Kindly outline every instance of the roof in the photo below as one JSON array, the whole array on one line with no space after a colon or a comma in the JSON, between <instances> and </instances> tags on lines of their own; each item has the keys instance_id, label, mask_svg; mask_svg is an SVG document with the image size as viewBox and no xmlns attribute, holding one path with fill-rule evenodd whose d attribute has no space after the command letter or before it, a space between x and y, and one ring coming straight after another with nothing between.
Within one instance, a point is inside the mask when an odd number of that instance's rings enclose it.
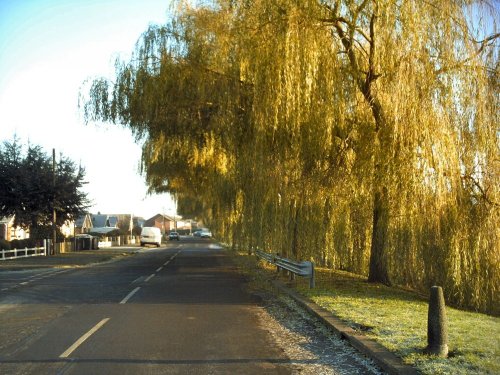
<instances>
[{"instance_id":1,"label":"roof","mask_svg":"<svg viewBox=\"0 0 500 375\"><path fill-rule=\"evenodd\" d=\"M10 224L12 223L14 219L14 215L6 217L0 217L0 223L3 224Z\"/></svg>"},{"instance_id":2,"label":"roof","mask_svg":"<svg viewBox=\"0 0 500 375\"><path fill-rule=\"evenodd\" d=\"M84 226L86 220L88 220L92 226L92 224L91 215L87 213L79 217L75 220L75 226L78 227L83 227L83 224Z\"/></svg>"},{"instance_id":3,"label":"roof","mask_svg":"<svg viewBox=\"0 0 500 375\"><path fill-rule=\"evenodd\" d=\"M101 227L95 228L95 227L90 230L90 233L105 234L118 230L118 228L114 227Z\"/></svg>"},{"instance_id":4,"label":"roof","mask_svg":"<svg viewBox=\"0 0 500 375\"><path fill-rule=\"evenodd\" d=\"M108 218L109 222L109 226L112 227L117 227L118 223L118 217L116 216L109 216Z\"/></svg>"},{"instance_id":5,"label":"roof","mask_svg":"<svg viewBox=\"0 0 500 375\"><path fill-rule=\"evenodd\" d=\"M107 225L108 217L108 215L103 215L99 214L95 215L93 214L91 215L92 223L94 228L99 227L105 227L110 225Z\"/></svg>"},{"instance_id":6,"label":"roof","mask_svg":"<svg viewBox=\"0 0 500 375\"><path fill-rule=\"evenodd\" d=\"M167 221L175 221L173 220L175 219L170 216L162 214L157 214L152 217L146 220L147 221L149 221L159 219L163 219L163 218Z\"/></svg>"}]
</instances>

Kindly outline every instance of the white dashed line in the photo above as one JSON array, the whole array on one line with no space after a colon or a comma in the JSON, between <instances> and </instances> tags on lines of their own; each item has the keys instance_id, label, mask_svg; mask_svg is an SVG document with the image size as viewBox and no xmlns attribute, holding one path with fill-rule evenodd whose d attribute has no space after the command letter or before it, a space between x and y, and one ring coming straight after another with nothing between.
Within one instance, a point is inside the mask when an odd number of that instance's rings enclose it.
<instances>
[{"instance_id":1,"label":"white dashed line","mask_svg":"<svg viewBox=\"0 0 500 375\"><path fill-rule=\"evenodd\" d=\"M163 266L159 267L156 271L156 272L160 272L163 268Z\"/></svg>"},{"instance_id":2,"label":"white dashed line","mask_svg":"<svg viewBox=\"0 0 500 375\"><path fill-rule=\"evenodd\" d=\"M139 277L135 279L135 280L130 283L132 284L137 283L139 281L143 278L143 276L139 276Z\"/></svg>"},{"instance_id":3,"label":"white dashed line","mask_svg":"<svg viewBox=\"0 0 500 375\"><path fill-rule=\"evenodd\" d=\"M93 334L103 326L110 318L105 318L95 325L94 327L81 337L71 346L64 352L58 357L62 358L66 358L74 351L85 341Z\"/></svg>"},{"instance_id":4,"label":"white dashed line","mask_svg":"<svg viewBox=\"0 0 500 375\"><path fill-rule=\"evenodd\" d=\"M145 282L149 282L149 280L153 278L155 275L154 273L152 274L147 278L146 277Z\"/></svg>"},{"instance_id":5,"label":"white dashed line","mask_svg":"<svg viewBox=\"0 0 500 375\"><path fill-rule=\"evenodd\" d=\"M140 288L141 287L137 287L129 293L120 303L120 304L124 304L137 292Z\"/></svg>"}]
</instances>

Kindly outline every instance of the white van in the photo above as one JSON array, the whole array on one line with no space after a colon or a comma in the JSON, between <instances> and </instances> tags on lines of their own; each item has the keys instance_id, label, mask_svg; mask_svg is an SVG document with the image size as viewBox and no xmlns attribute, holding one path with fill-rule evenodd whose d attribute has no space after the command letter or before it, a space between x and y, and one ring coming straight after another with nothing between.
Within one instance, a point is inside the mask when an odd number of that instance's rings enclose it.
<instances>
[{"instance_id":1,"label":"white van","mask_svg":"<svg viewBox=\"0 0 500 375\"><path fill-rule=\"evenodd\" d=\"M146 244L155 244L158 248L161 244L161 241L162 237L160 229L156 227L143 227L141 231L140 242L141 246L144 246Z\"/></svg>"}]
</instances>

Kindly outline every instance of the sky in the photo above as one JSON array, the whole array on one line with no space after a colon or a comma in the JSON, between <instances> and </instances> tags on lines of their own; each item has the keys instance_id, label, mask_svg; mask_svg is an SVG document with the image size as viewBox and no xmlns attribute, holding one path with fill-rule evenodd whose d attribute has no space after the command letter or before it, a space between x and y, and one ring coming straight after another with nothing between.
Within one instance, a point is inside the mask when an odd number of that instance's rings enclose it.
<instances>
[{"instance_id":1,"label":"sky","mask_svg":"<svg viewBox=\"0 0 500 375\"><path fill-rule=\"evenodd\" d=\"M90 209L90 213L129 214L149 218L158 213L175 214L175 204L168 194L148 196L144 179L139 172L141 150L128 129L116 125L91 123L85 124L81 111L78 107L78 98L81 87L86 80L102 76L113 78L114 62L117 56L127 59L137 40L150 24L166 23L170 0L0 0L0 141L12 141L15 134L25 144L41 145L49 156L54 148L57 156L61 153L86 169L86 183L84 190L94 204Z\"/></svg>"}]
</instances>

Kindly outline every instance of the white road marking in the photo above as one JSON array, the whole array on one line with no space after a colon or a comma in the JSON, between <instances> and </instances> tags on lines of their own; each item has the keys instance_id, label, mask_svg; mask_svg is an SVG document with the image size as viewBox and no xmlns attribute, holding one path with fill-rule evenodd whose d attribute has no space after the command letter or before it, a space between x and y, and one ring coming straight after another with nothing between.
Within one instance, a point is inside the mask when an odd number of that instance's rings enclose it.
<instances>
[{"instance_id":1,"label":"white road marking","mask_svg":"<svg viewBox=\"0 0 500 375\"><path fill-rule=\"evenodd\" d=\"M152 274L147 278L146 277L145 282L150 282L148 281L156 275L154 273Z\"/></svg>"},{"instance_id":2,"label":"white road marking","mask_svg":"<svg viewBox=\"0 0 500 375\"><path fill-rule=\"evenodd\" d=\"M167 261L164 263L164 266L167 266L170 261L171 260Z\"/></svg>"},{"instance_id":3,"label":"white road marking","mask_svg":"<svg viewBox=\"0 0 500 375\"><path fill-rule=\"evenodd\" d=\"M105 318L95 325L94 327L81 337L71 346L64 352L58 357L62 358L66 358L74 351L85 341L93 334L103 326L110 318Z\"/></svg>"},{"instance_id":4,"label":"white road marking","mask_svg":"<svg viewBox=\"0 0 500 375\"><path fill-rule=\"evenodd\" d=\"M24 281L26 282L21 282L20 285L25 285L29 283L29 281Z\"/></svg>"},{"instance_id":5,"label":"white road marking","mask_svg":"<svg viewBox=\"0 0 500 375\"><path fill-rule=\"evenodd\" d=\"M135 279L135 280L130 283L133 284L137 282L143 278L143 276L139 276L139 277Z\"/></svg>"},{"instance_id":6,"label":"white road marking","mask_svg":"<svg viewBox=\"0 0 500 375\"><path fill-rule=\"evenodd\" d=\"M137 287L129 293L120 303L120 304L124 304L137 292L140 288L141 287Z\"/></svg>"},{"instance_id":7,"label":"white road marking","mask_svg":"<svg viewBox=\"0 0 500 375\"><path fill-rule=\"evenodd\" d=\"M163 268L163 266L159 267L156 271L156 272L160 272Z\"/></svg>"}]
</instances>

